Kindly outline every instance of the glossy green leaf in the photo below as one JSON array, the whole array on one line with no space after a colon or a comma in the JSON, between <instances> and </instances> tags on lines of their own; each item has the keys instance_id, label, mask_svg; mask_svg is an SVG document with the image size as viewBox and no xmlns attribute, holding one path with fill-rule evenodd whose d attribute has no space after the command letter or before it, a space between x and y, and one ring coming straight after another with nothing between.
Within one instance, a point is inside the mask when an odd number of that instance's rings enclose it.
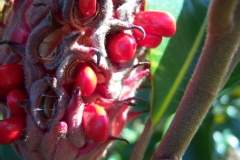
<instances>
[{"instance_id":1,"label":"glossy green leaf","mask_svg":"<svg viewBox=\"0 0 240 160\"><path fill-rule=\"evenodd\" d=\"M226 84L225 85L223 89L226 89L234 85L239 85L240 83L240 63L238 63L238 64L233 71L233 72L230 77Z\"/></svg>"},{"instance_id":2,"label":"glossy green leaf","mask_svg":"<svg viewBox=\"0 0 240 160\"><path fill-rule=\"evenodd\" d=\"M213 116L211 115L206 117L196 133L189 145L182 159L185 160L211 160L212 158L212 147L211 149L212 144L212 140L211 131L212 127L211 125L213 122Z\"/></svg>"},{"instance_id":3,"label":"glossy green leaf","mask_svg":"<svg viewBox=\"0 0 240 160\"><path fill-rule=\"evenodd\" d=\"M12 147L11 145L0 145L2 147L0 151L0 160L1 160L1 156L3 159L4 160L21 160L21 159L16 153Z\"/></svg>"},{"instance_id":4,"label":"glossy green leaf","mask_svg":"<svg viewBox=\"0 0 240 160\"><path fill-rule=\"evenodd\" d=\"M146 10L161 10L166 11L170 13L175 17L177 24L177 31L175 35L171 38L164 38L162 44L158 48L150 50L149 60L151 64L152 82L151 116L153 124L156 125L161 119L166 117L175 111L184 92L187 83L192 73L201 50L203 44L203 40L205 36L206 21L206 17L207 9L209 4L209 0L200 0L202 1L194 0L167 0L169 1L161 0L157 1L153 0L148 0L146 4Z\"/></svg>"}]
</instances>

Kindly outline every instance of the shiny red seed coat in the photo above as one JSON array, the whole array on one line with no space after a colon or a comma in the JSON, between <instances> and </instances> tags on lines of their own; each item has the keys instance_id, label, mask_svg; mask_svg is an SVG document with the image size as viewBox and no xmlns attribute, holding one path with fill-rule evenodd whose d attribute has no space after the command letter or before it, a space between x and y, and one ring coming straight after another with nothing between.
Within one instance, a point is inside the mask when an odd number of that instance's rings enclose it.
<instances>
[{"instance_id":1,"label":"shiny red seed coat","mask_svg":"<svg viewBox=\"0 0 240 160\"><path fill-rule=\"evenodd\" d=\"M1 77L0 85L0 89L10 90L11 89L17 88L24 85L24 72L22 66L23 65L15 64L8 64L4 65L0 65L0 79Z\"/></svg>"},{"instance_id":2,"label":"shiny red seed coat","mask_svg":"<svg viewBox=\"0 0 240 160\"><path fill-rule=\"evenodd\" d=\"M23 109L18 103L18 101L24 100L28 98L28 97L27 93L23 90L19 89L14 89L10 91L9 91L7 95L7 104L10 109L12 113L17 114L23 114L25 113Z\"/></svg>"},{"instance_id":3,"label":"shiny red seed coat","mask_svg":"<svg viewBox=\"0 0 240 160\"><path fill-rule=\"evenodd\" d=\"M108 138L110 130L110 124L108 116L104 109L98 105L94 104L88 104L87 106L86 104L83 114L83 118L82 123L83 121L83 127L86 134L86 135L94 141L100 143L101 143L105 142Z\"/></svg>"},{"instance_id":4,"label":"shiny red seed coat","mask_svg":"<svg viewBox=\"0 0 240 160\"><path fill-rule=\"evenodd\" d=\"M79 74L78 74L76 83L77 85L80 89L82 93L82 96L88 96L92 94L95 90L97 85L97 77L95 73L91 68L92 67L90 67L86 65L84 65L79 72Z\"/></svg>"},{"instance_id":5,"label":"shiny red seed coat","mask_svg":"<svg viewBox=\"0 0 240 160\"><path fill-rule=\"evenodd\" d=\"M2 120L0 120L0 129L1 133L0 140L0 144L8 144L12 143L18 139L20 138L21 134L22 134L25 127L25 115L17 115L19 116L15 116L8 119Z\"/></svg>"},{"instance_id":6,"label":"shiny red seed coat","mask_svg":"<svg viewBox=\"0 0 240 160\"><path fill-rule=\"evenodd\" d=\"M127 62L133 59L135 55L137 45L134 37L128 34L124 33L119 33L109 37L107 40L106 47L109 58L112 62L121 63Z\"/></svg>"},{"instance_id":7,"label":"shiny red seed coat","mask_svg":"<svg viewBox=\"0 0 240 160\"><path fill-rule=\"evenodd\" d=\"M80 11L82 15L86 18L88 18L96 14L97 4L96 0L79 0L78 5Z\"/></svg>"},{"instance_id":8,"label":"shiny red seed coat","mask_svg":"<svg viewBox=\"0 0 240 160\"><path fill-rule=\"evenodd\" d=\"M160 11L144 11L140 12L135 16L134 21L133 23L137 25L142 26L147 34L150 34L158 36L170 37L174 35L176 31L176 24L175 20L173 16L166 12Z\"/></svg>"}]
</instances>

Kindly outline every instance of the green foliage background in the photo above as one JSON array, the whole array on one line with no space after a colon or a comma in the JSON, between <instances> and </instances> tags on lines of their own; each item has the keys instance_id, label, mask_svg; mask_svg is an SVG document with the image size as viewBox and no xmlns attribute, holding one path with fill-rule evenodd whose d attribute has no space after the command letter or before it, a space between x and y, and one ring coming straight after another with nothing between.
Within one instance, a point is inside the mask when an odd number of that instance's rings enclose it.
<instances>
[{"instance_id":1,"label":"green foliage background","mask_svg":"<svg viewBox=\"0 0 240 160\"><path fill-rule=\"evenodd\" d=\"M169 12L175 17L177 24L177 33L171 38L164 38L162 43L158 48L150 50L148 58L151 63L152 80L150 83L147 79L143 84L142 89L138 92L137 96L146 99L148 103L139 102L137 106L133 110L144 110L150 108L152 112L143 114L130 123L123 131L121 135L131 143L128 145L122 142L117 142L103 159L110 160L128 160L136 142L144 127L146 120L150 116L154 124L159 126L152 137L145 154L144 160L149 160L154 151L168 127L185 90L187 84L193 72L205 40L207 19L207 11L210 0L147 0L146 5L146 10L163 10ZM231 77L224 89L219 95L199 129L184 156L182 160L225 160L230 154L233 158L233 155L240 159L240 129L239 125L240 117L240 64L238 64ZM0 145L0 160L20 160L16 155L9 145Z\"/></svg>"}]
</instances>

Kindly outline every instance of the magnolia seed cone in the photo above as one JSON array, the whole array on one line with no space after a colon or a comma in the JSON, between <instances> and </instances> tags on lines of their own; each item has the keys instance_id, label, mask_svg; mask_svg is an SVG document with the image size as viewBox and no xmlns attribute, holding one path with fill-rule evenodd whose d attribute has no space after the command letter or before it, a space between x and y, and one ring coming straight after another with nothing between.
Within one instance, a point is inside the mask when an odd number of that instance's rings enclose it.
<instances>
[{"instance_id":1,"label":"magnolia seed cone","mask_svg":"<svg viewBox=\"0 0 240 160\"><path fill-rule=\"evenodd\" d=\"M131 28L142 30L139 26L132 25L133 17L139 10L140 4L143 2L138 0L114 4L111 0L98 0L96 6L96 12L93 16L85 18L81 13L76 0L17 0L10 1L5 6L2 12L3 16L2 25L2 41L6 41L0 47L0 64L22 64L24 69L24 76L25 84L23 87L28 94L28 99L21 104L26 113L26 126L20 139L14 142L13 146L20 157L26 160L95 160L101 158L114 140L114 136L118 136L128 120L127 116L122 115L127 114L131 106L134 102L134 98L136 91L144 77L149 74L148 63L141 63L145 58L145 48L138 46L134 58L125 63L116 63L109 60L105 45L108 40L106 35L118 32L125 32L132 35ZM102 143L95 142L85 134L82 122L83 112L85 105L90 103L97 104L105 109L110 121L109 139ZM88 96L83 96L81 89L76 84L77 73L83 64L90 66L95 73L97 78L97 83L96 88L92 94ZM6 102L4 99L0 102L6 106ZM96 134L101 135L97 130ZM3 115L10 115L6 113Z\"/></svg>"}]
</instances>

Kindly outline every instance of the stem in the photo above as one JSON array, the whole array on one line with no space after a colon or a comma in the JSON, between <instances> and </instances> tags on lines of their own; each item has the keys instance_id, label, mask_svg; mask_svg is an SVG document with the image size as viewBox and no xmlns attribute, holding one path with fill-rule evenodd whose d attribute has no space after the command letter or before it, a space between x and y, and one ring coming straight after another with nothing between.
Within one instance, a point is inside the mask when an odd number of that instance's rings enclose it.
<instances>
[{"instance_id":1,"label":"stem","mask_svg":"<svg viewBox=\"0 0 240 160\"><path fill-rule=\"evenodd\" d=\"M240 47L239 45L238 49L234 55L231 62L230 66L228 68L227 74L225 75L221 88L222 89L227 82L227 81L231 75L231 74L236 66L240 60Z\"/></svg>"},{"instance_id":2,"label":"stem","mask_svg":"<svg viewBox=\"0 0 240 160\"><path fill-rule=\"evenodd\" d=\"M240 0L233 0L229 1L221 0L212 0L209 9L209 21L207 38L200 58L193 75L188 85L182 100L179 105L177 112L166 134L150 160L172 159L176 160L181 159L194 135L208 111L212 103L222 86L227 74L229 74L234 69L229 69L235 53L240 41Z\"/></svg>"},{"instance_id":3,"label":"stem","mask_svg":"<svg viewBox=\"0 0 240 160\"><path fill-rule=\"evenodd\" d=\"M156 128L152 126L151 120L149 117L145 125L145 127L142 134L141 135L135 146L130 158L130 160L142 160L147 147L147 145L149 142L155 129Z\"/></svg>"}]
</instances>

